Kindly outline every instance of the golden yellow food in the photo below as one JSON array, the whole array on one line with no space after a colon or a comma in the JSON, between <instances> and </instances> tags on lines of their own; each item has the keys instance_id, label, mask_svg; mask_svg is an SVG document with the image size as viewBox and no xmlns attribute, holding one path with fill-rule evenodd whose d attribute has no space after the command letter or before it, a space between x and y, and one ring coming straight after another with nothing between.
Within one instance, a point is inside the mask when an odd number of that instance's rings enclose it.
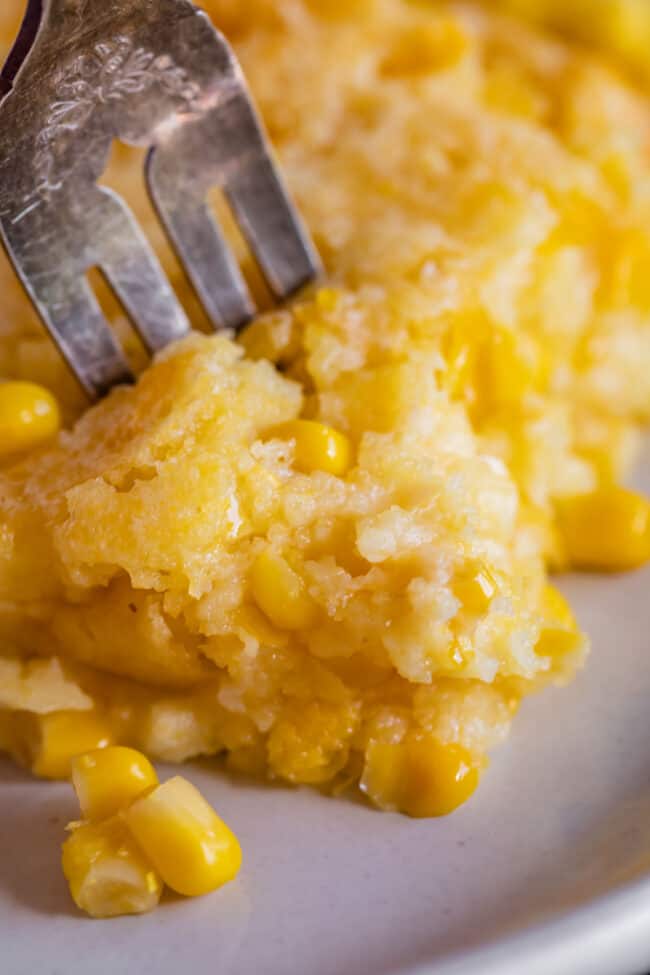
<instances>
[{"instance_id":1,"label":"golden yellow food","mask_svg":"<svg viewBox=\"0 0 650 975\"><path fill-rule=\"evenodd\" d=\"M640 518L646 500L616 504L650 410L650 118L648 98L598 56L478 5L398 0L209 0L204 5L236 46L296 198L325 260L328 280L255 320L238 341L196 334L160 355L134 388L117 390L89 412L19 294L8 266L0 269L6 299L0 314L0 375L43 383L57 396L71 425L54 443L0 468L0 655L10 677L0 689L0 743L12 751L10 713L78 712L108 722L113 740L169 760L226 752L231 769L335 789L360 784L376 804L418 815L446 813L472 794L489 750L506 735L521 696L572 677L588 649L570 610L547 581L548 566L632 567L650 556ZM141 156L118 148L110 177L158 243L161 236L137 191ZM592 524L605 499L613 513L596 553ZM116 328L138 360L138 347L117 309ZM238 249L259 301L265 297L240 241ZM188 289L167 251L164 264L184 298ZM21 3L9 0L15 23Z\"/></svg>"},{"instance_id":2,"label":"golden yellow food","mask_svg":"<svg viewBox=\"0 0 650 975\"><path fill-rule=\"evenodd\" d=\"M92 749L98 749L110 744L112 736L111 728L96 711L57 710L44 714L16 710L10 713L6 733L7 738L6 749L16 761L37 776L50 779L66 779L70 777L72 759L80 753Z\"/></svg>"},{"instance_id":3,"label":"golden yellow food","mask_svg":"<svg viewBox=\"0 0 650 975\"><path fill-rule=\"evenodd\" d=\"M491 0L493 4L513 14L522 16L548 28L559 31L582 42L600 49L615 57L619 63L634 70L642 78L650 81L650 5L644 0L572 0L568 3L563 0Z\"/></svg>"},{"instance_id":4,"label":"golden yellow food","mask_svg":"<svg viewBox=\"0 0 650 975\"><path fill-rule=\"evenodd\" d=\"M84 820L100 821L111 817L127 806L135 799L158 784L156 772L147 758L136 750L122 746L110 746L82 753L74 758L71 765L71 778Z\"/></svg>"},{"instance_id":5,"label":"golden yellow food","mask_svg":"<svg viewBox=\"0 0 650 975\"><path fill-rule=\"evenodd\" d=\"M8 456L34 448L53 438L60 428L61 422L60 413L57 401L49 391L36 384L24 381L7 381L0 384L0 456Z\"/></svg>"},{"instance_id":6,"label":"golden yellow food","mask_svg":"<svg viewBox=\"0 0 650 975\"><path fill-rule=\"evenodd\" d=\"M199 896L213 891L234 879L240 870L242 859L241 848L235 835L190 782L179 776L175 776L134 801L124 812L125 823L166 884L177 893L187 896Z\"/></svg>"},{"instance_id":7,"label":"golden yellow food","mask_svg":"<svg viewBox=\"0 0 650 975\"><path fill-rule=\"evenodd\" d=\"M595 493L564 499L559 507L559 519L568 560L574 567L604 571L622 571L637 568L650 560L650 505L646 498L626 489L606 487Z\"/></svg>"},{"instance_id":8,"label":"golden yellow food","mask_svg":"<svg viewBox=\"0 0 650 975\"><path fill-rule=\"evenodd\" d=\"M94 918L150 912L158 905L165 883L178 894L198 896L214 891L235 878L241 868L242 854L237 838L195 787L188 781L176 775L161 785L147 757L131 748L109 746L82 753L73 760L72 776L83 819L68 824L69 837L62 846L62 867L73 899L79 908Z\"/></svg>"},{"instance_id":9,"label":"golden yellow food","mask_svg":"<svg viewBox=\"0 0 650 975\"><path fill-rule=\"evenodd\" d=\"M301 575L294 570L283 556L265 550L257 556L251 567L250 574L250 586L253 600L271 623L281 630L300 630L305 629L316 623L317 609L316 603L309 594Z\"/></svg>"},{"instance_id":10,"label":"golden yellow food","mask_svg":"<svg viewBox=\"0 0 650 975\"><path fill-rule=\"evenodd\" d=\"M312 420L297 419L283 425L270 432L273 438L290 441L293 446L293 462L297 470L308 474L318 470L341 476L347 473L352 463L350 442L348 438L330 427Z\"/></svg>"},{"instance_id":11,"label":"golden yellow food","mask_svg":"<svg viewBox=\"0 0 650 975\"><path fill-rule=\"evenodd\" d=\"M163 889L163 883L134 840L128 828L119 816L96 823L84 822L71 824L71 834L63 845L62 866L73 899L78 908L94 918L105 918L128 914L139 914L151 911L158 905Z\"/></svg>"},{"instance_id":12,"label":"golden yellow food","mask_svg":"<svg viewBox=\"0 0 650 975\"><path fill-rule=\"evenodd\" d=\"M560 657L575 649L580 639L580 635L573 612L562 594L553 585L547 584L542 594L542 611L544 618L544 623L536 649L538 653L552 659L556 656Z\"/></svg>"},{"instance_id":13,"label":"golden yellow food","mask_svg":"<svg viewBox=\"0 0 650 975\"><path fill-rule=\"evenodd\" d=\"M434 740L423 739L392 744L373 742L369 748L361 786L364 791L380 808L402 812L417 818L446 816L470 798L478 786L480 773L471 754L462 746L450 744L441 745Z\"/></svg>"}]
</instances>

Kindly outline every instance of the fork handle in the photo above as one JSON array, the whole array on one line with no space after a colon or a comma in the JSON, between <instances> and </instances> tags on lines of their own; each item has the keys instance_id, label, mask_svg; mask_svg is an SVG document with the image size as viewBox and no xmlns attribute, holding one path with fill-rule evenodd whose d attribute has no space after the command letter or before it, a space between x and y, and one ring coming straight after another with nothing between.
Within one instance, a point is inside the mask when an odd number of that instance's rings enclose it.
<instances>
[{"instance_id":1,"label":"fork handle","mask_svg":"<svg viewBox=\"0 0 650 975\"><path fill-rule=\"evenodd\" d=\"M36 41L39 33L45 25L54 30L60 29L66 34L72 18L76 21L72 34L80 33L80 24L91 26L93 20L95 28L105 19L108 24L124 19L128 20L130 15L146 6L155 19L158 13L155 8L163 9L165 0L94 0L27 0L27 6L20 29L8 56L0 71L0 101L11 90L17 74ZM189 0L172 0L174 9L185 8L185 14L197 14L197 7Z\"/></svg>"}]
</instances>

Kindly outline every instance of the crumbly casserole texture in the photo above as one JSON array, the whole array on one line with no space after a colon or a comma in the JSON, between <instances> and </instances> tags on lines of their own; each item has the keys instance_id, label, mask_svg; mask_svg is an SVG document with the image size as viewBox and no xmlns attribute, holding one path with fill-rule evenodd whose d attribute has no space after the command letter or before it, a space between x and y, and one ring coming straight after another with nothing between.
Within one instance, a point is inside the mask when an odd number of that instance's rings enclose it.
<instances>
[{"instance_id":1,"label":"crumbly casserole texture","mask_svg":"<svg viewBox=\"0 0 650 975\"><path fill-rule=\"evenodd\" d=\"M177 759L226 751L231 767L296 783L362 787L378 805L424 814L454 806L467 772L484 766L486 752L505 735L521 697L550 682L566 682L583 660L587 646L568 608L547 581L546 568L580 564L581 546L600 510L616 509L613 568L636 564L649 553L626 550L625 524L638 524L633 498L615 493L635 454L639 427L650 409L650 111L645 95L593 54L477 5L389 0L207 0L203 5L236 46L291 187L324 257L328 277L285 309L263 313L236 343L225 337L196 334L160 355L134 388L117 390L89 412L34 320L5 263L1 266L0 373L42 382L56 392L72 425L52 445L4 465L0 475L0 739L16 755L16 717L65 713L99 717L113 740L139 746L153 757ZM301 418L334 428L347 455L341 470L303 461ZM119 148L112 167L112 183L126 194L156 241L161 238L139 193L140 156ZM8 40L22 3L11 0L0 15ZM169 256L163 259L183 297L188 289ZM137 343L117 314L117 327L138 360ZM266 300L248 257L241 251L259 301Z\"/></svg>"}]
</instances>

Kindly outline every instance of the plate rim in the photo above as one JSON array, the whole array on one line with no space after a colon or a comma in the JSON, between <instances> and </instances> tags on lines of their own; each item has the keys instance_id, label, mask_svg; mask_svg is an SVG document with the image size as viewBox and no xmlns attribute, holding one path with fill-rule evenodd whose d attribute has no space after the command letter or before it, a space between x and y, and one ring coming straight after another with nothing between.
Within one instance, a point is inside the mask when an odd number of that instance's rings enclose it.
<instances>
[{"instance_id":1,"label":"plate rim","mask_svg":"<svg viewBox=\"0 0 650 975\"><path fill-rule=\"evenodd\" d=\"M612 975L630 975L630 969L609 967L616 956L622 965L638 963L637 950L645 950L645 960L641 963L650 968L650 869L634 880L624 883L565 912L559 911L510 934L495 938L467 950L455 950L407 968L392 969L388 975L478 975L520 975L524 968L527 975L576 975L583 972L595 975L602 971ZM605 969L596 966L605 963Z\"/></svg>"}]
</instances>

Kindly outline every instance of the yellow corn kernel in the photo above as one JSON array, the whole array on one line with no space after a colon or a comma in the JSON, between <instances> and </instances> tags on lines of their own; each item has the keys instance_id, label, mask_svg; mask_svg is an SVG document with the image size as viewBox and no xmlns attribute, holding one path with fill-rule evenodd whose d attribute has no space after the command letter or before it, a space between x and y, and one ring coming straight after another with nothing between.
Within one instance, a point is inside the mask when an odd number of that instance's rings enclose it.
<instances>
[{"instance_id":1,"label":"yellow corn kernel","mask_svg":"<svg viewBox=\"0 0 650 975\"><path fill-rule=\"evenodd\" d=\"M237 616L238 622L247 635L251 636L266 647L277 648L286 647L289 637L287 633L272 626L268 618L255 605L245 605L240 608Z\"/></svg>"},{"instance_id":2,"label":"yellow corn kernel","mask_svg":"<svg viewBox=\"0 0 650 975\"><path fill-rule=\"evenodd\" d=\"M338 476L344 476L352 464L352 449L350 441L345 435L322 423L312 420L299 419L290 421L271 430L271 436L281 439L294 440L294 463L296 468L304 473L310 473L319 470Z\"/></svg>"},{"instance_id":3,"label":"yellow corn kernel","mask_svg":"<svg viewBox=\"0 0 650 975\"><path fill-rule=\"evenodd\" d=\"M128 914L139 914L153 910L159 902L163 887L161 879L141 851L121 818L114 817L98 823L72 824L72 832L62 847L62 866L73 900L79 908L95 919Z\"/></svg>"},{"instance_id":4,"label":"yellow corn kernel","mask_svg":"<svg viewBox=\"0 0 650 975\"><path fill-rule=\"evenodd\" d=\"M0 384L0 456L4 456L38 446L53 437L60 430L61 420L60 409L54 396L42 386L24 381L8 381Z\"/></svg>"},{"instance_id":5,"label":"yellow corn kernel","mask_svg":"<svg viewBox=\"0 0 650 975\"><path fill-rule=\"evenodd\" d=\"M470 798L477 787L480 775L477 763L469 751L460 745L441 743L433 738L393 744L371 742L366 755L366 762L360 787L378 807L398 811L413 817L435 817L447 815Z\"/></svg>"},{"instance_id":6,"label":"yellow corn kernel","mask_svg":"<svg viewBox=\"0 0 650 975\"><path fill-rule=\"evenodd\" d=\"M445 357L445 367L440 377L441 382L453 398L468 398L473 401L473 391L472 386L477 357L477 347L461 329L451 329L445 337L443 344L443 350Z\"/></svg>"},{"instance_id":7,"label":"yellow corn kernel","mask_svg":"<svg viewBox=\"0 0 650 975\"><path fill-rule=\"evenodd\" d=\"M111 731L102 718L93 711L73 711L69 710L40 714L25 712L15 712L12 717L11 738L11 753L16 760L37 776L50 779L65 779L70 777L72 760L77 754L111 745Z\"/></svg>"},{"instance_id":8,"label":"yellow corn kernel","mask_svg":"<svg viewBox=\"0 0 650 975\"><path fill-rule=\"evenodd\" d=\"M158 784L156 772L147 758L141 753L131 748L120 746L109 746L80 754L72 760L72 781L84 819L95 821L106 819L130 804L133 800Z\"/></svg>"},{"instance_id":9,"label":"yellow corn kernel","mask_svg":"<svg viewBox=\"0 0 650 975\"><path fill-rule=\"evenodd\" d=\"M254 599L258 606L275 627L286 630L297 630L307 627L313 623L316 612L316 605L307 592L304 582L283 557L267 549L256 558L251 568L250 582Z\"/></svg>"},{"instance_id":10,"label":"yellow corn kernel","mask_svg":"<svg viewBox=\"0 0 650 975\"><path fill-rule=\"evenodd\" d=\"M447 367L440 380L453 398L459 398L463 396L467 389L476 357L469 345L457 343L450 352Z\"/></svg>"},{"instance_id":11,"label":"yellow corn kernel","mask_svg":"<svg viewBox=\"0 0 650 975\"><path fill-rule=\"evenodd\" d=\"M467 38L458 23L450 18L439 18L404 30L396 39L390 51L381 64L382 73L387 77L413 77L426 75L450 68L459 62L467 50Z\"/></svg>"},{"instance_id":12,"label":"yellow corn kernel","mask_svg":"<svg viewBox=\"0 0 650 975\"><path fill-rule=\"evenodd\" d=\"M579 629L571 609L568 603L560 591L553 585L547 584L542 591L540 610L545 620L545 624L542 630L535 649L540 656L556 658L575 650L581 639Z\"/></svg>"},{"instance_id":13,"label":"yellow corn kernel","mask_svg":"<svg viewBox=\"0 0 650 975\"><path fill-rule=\"evenodd\" d=\"M337 289L329 287L325 287L318 289L315 295L315 303L320 311L326 313L330 313L335 311L339 302L340 297L340 293Z\"/></svg>"},{"instance_id":14,"label":"yellow corn kernel","mask_svg":"<svg viewBox=\"0 0 650 975\"><path fill-rule=\"evenodd\" d=\"M484 95L486 102L489 106L508 113L532 119L538 118L542 113L545 107L545 100L538 87L529 81L522 70L508 64L495 64L485 82Z\"/></svg>"},{"instance_id":15,"label":"yellow corn kernel","mask_svg":"<svg viewBox=\"0 0 650 975\"><path fill-rule=\"evenodd\" d=\"M501 330L493 335L492 340L484 351L483 369L481 371L481 388L480 403L488 411L507 408L517 405L528 391L543 384L545 363L540 360L535 362L533 350L524 343L521 338L506 330Z\"/></svg>"},{"instance_id":16,"label":"yellow corn kernel","mask_svg":"<svg viewBox=\"0 0 650 975\"><path fill-rule=\"evenodd\" d=\"M558 625L568 629L575 628L576 624L575 618L568 602L561 592L553 585L549 583L544 586L541 598L541 611L546 619L554 622Z\"/></svg>"},{"instance_id":17,"label":"yellow corn kernel","mask_svg":"<svg viewBox=\"0 0 650 975\"><path fill-rule=\"evenodd\" d=\"M440 374L440 381L454 399L463 399L473 411L476 404L479 387L479 377L482 372L486 346L490 340L493 328L485 315L468 313L459 316L442 336L442 350L446 365ZM484 206L484 199L478 199L477 207Z\"/></svg>"},{"instance_id":18,"label":"yellow corn kernel","mask_svg":"<svg viewBox=\"0 0 650 975\"><path fill-rule=\"evenodd\" d=\"M645 310L650 306L650 283L648 279L647 269L650 258L650 248L647 237L641 228L633 230L628 229L619 233L612 247L612 253L616 255L608 269L610 300L621 305L638 306ZM612 165L612 159L607 162L608 176Z\"/></svg>"},{"instance_id":19,"label":"yellow corn kernel","mask_svg":"<svg viewBox=\"0 0 650 975\"><path fill-rule=\"evenodd\" d=\"M638 567L650 560L650 503L644 496L618 486L606 486L592 493L566 499L558 505L558 521L567 560L572 567L605 571L622 571Z\"/></svg>"},{"instance_id":20,"label":"yellow corn kernel","mask_svg":"<svg viewBox=\"0 0 650 975\"><path fill-rule=\"evenodd\" d=\"M650 42L650 8L645 0L620 0L613 2L598 5L593 12L597 12L598 39L603 46L611 49L633 64L637 63L647 68L648 58L648 46Z\"/></svg>"},{"instance_id":21,"label":"yellow corn kernel","mask_svg":"<svg viewBox=\"0 0 650 975\"><path fill-rule=\"evenodd\" d=\"M367 16L371 14L376 4L376 0L307 0L307 6L316 14L324 18L335 20L343 20Z\"/></svg>"},{"instance_id":22,"label":"yellow corn kernel","mask_svg":"<svg viewBox=\"0 0 650 975\"><path fill-rule=\"evenodd\" d=\"M233 879L239 872L242 856L237 838L190 782L178 776L172 778L132 804L123 814L125 821L139 844L166 884L176 892L188 896L198 896L214 890Z\"/></svg>"},{"instance_id":23,"label":"yellow corn kernel","mask_svg":"<svg viewBox=\"0 0 650 975\"><path fill-rule=\"evenodd\" d=\"M454 595L459 599L464 609L472 613L480 614L485 612L498 590L498 584L493 574L485 564L479 562L466 570L455 579L452 586Z\"/></svg>"}]
</instances>

